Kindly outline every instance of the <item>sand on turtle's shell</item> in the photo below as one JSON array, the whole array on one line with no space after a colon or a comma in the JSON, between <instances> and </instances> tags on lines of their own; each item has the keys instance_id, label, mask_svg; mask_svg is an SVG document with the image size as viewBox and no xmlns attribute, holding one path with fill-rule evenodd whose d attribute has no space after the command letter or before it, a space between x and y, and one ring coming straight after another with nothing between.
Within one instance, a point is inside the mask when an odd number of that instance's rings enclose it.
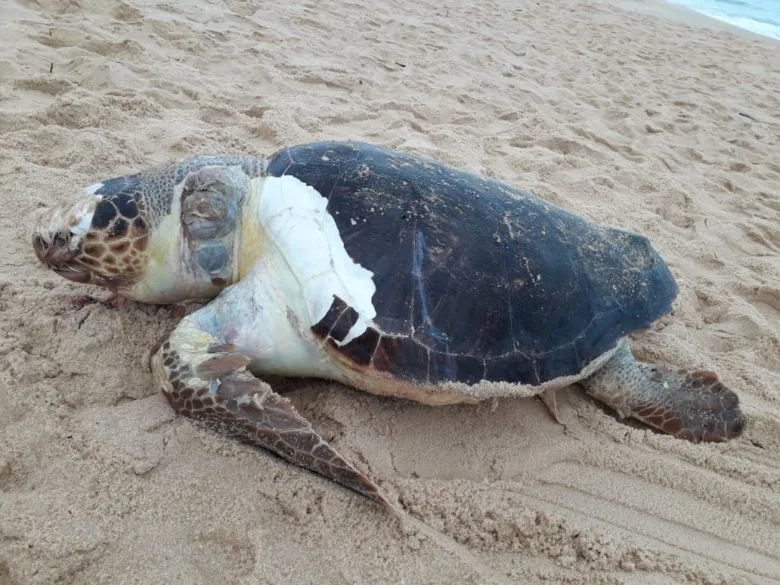
<instances>
[{"instance_id":1,"label":"sand on turtle's shell","mask_svg":"<svg viewBox=\"0 0 780 585\"><path fill-rule=\"evenodd\" d=\"M9 0L3 4L0 32L0 584L513 583L780 583L780 571L780 102L780 46L659 3L623 2L630 10L590 1L394 2L265 3L232 1ZM106 293L67 282L37 265L29 241L36 210L68 199L82 185L195 152L267 154L284 145L319 139L358 139L409 150L524 187L585 216L646 234L668 261L682 289L673 314L633 342L639 356L714 370L741 395L750 423L743 439L722 445L692 445L619 423L575 388L558 392L559 426L535 398L438 409L369 396L329 383L303 382L287 388L293 401L338 448L403 504L400 521L328 481L175 417L141 365L144 352L177 321L170 309L128 303L118 308L80 301L77 295Z\"/></svg>"}]
</instances>

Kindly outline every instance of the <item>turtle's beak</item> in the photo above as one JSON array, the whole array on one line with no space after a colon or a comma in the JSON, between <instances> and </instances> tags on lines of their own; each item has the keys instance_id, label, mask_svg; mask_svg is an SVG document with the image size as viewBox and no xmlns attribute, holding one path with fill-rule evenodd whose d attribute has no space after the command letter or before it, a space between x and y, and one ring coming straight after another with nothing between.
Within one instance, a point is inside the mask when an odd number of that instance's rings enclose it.
<instances>
[{"instance_id":1,"label":"turtle's beak","mask_svg":"<svg viewBox=\"0 0 780 585\"><path fill-rule=\"evenodd\" d=\"M45 266L66 279L81 283L89 282L91 277L90 271L74 262L81 252L81 241L74 242L71 234L59 232L55 234L45 234L37 230L33 237L33 247L37 257Z\"/></svg>"},{"instance_id":2,"label":"turtle's beak","mask_svg":"<svg viewBox=\"0 0 780 585\"><path fill-rule=\"evenodd\" d=\"M90 283L92 279L91 272L68 266L67 267L53 268L53 270L56 274L74 282L83 283Z\"/></svg>"},{"instance_id":3,"label":"turtle's beak","mask_svg":"<svg viewBox=\"0 0 780 585\"><path fill-rule=\"evenodd\" d=\"M49 267L53 268L57 266L68 262L74 259L77 255L77 251L72 249L69 235L60 232L46 237L41 231L37 231L33 236L33 248L39 260Z\"/></svg>"}]
</instances>

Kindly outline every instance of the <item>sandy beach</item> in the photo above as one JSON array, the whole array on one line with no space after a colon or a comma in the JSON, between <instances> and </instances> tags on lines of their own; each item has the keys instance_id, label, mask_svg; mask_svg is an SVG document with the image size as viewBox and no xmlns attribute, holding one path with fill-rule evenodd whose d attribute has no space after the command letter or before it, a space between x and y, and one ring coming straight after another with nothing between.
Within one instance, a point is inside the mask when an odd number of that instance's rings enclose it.
<instances>
[{"instance_id":1,"label":"sandy beach","mask_svg":"<svg viewBox=\"0 0 780 585\"><path fill-rule=\"evenodd\" d=\"M780 43L653 0L602 2L499 0L461 2L344 0L270 3L233 0L5 0L0 9L0 549L0 585L163 584L543 584L780 584ZM108 300L107 291L68 282L37 264L30 242L37 211L67 201L83 186L194 152L269 154L283 146L320 139L360 139L421 154L531 190L590 219L643 233L668 262L681 288L673 313L632 341L637 357L716 371L740 396L749 422L742 438L725 444L694 445L618 421L575 386L558 393L559 425L537 398L437 408L367 395L327 382L292 382L285 390L293 402L343 454L372 476L401 510L398 517L327 480L175 416L142 365L145 351L178 320L172 309L145 305L77 302L80 294Z\"/></svg>"}]
</instances>

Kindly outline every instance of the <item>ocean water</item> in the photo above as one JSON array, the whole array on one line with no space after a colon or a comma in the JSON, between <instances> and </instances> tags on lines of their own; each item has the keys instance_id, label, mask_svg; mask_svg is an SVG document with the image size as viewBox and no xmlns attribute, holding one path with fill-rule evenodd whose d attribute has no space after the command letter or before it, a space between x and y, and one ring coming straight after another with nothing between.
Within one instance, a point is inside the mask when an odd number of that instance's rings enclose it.
<instances>
[{"instance_id":1,"label":"ocean water","mask_svg":"<svg viewBox=\"0 0 780 585\"><path fill-rule=\"evenodd\" d=\"M681 5L711 17L758 34L780 40L780 0L670 0L676 4Z\"/></svg>"}]
</instances>

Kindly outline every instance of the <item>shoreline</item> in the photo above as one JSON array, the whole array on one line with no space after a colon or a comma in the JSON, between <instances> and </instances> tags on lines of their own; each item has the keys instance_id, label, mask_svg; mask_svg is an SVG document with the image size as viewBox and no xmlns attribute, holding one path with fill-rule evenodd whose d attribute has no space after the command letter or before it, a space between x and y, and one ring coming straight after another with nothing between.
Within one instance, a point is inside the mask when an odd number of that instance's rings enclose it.
<instances>
[{"instance_id":1,"label":"shoreline","mask_svg":"<svg viewBox=\"0 0 780 585\"><path fill-rule=\"evenodd\" d=\"M687 7L663 0L599 0L622 9L676 22L695 28L702 28L720 32L727 32L751 40L767 41L780 44L780 40L745 29L730 23L696 11Z\"/></svg>"}]
</instances>

